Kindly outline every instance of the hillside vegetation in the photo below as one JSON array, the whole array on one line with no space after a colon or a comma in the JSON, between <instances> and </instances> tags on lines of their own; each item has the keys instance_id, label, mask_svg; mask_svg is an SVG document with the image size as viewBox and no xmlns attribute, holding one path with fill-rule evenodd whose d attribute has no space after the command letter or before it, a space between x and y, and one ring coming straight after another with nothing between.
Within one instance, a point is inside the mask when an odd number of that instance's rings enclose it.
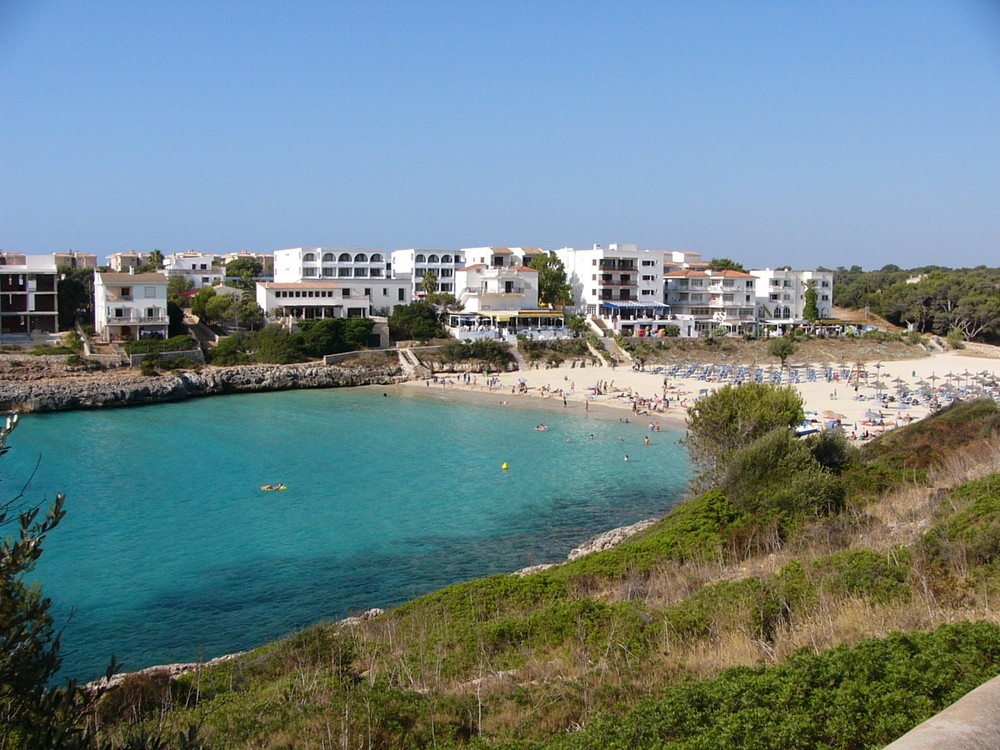
<instances>
[{"instance_id":1,"label":"hillside vegetation","mask_svg":"<svg viewBox=\"0 0 1000 750\"><path fill-rule=\"evenodd\" d=\"M770 432L732 456L747 467L766 450L773 458L750 484L730 475L717 486L683 503L650 529L615 548L528 575L500 575L447 587L371 619L317 625L236 659L174 681L154 675L134 675L105 697L96 718L107 741L123 747L159 736L168 744L216 748L416 748L429 747L568 748L865 748L885 744L1000 671L1000 627L991 606L1000 585L1000 414L991 400L954 405L930 419L893 432L862 449L828 438L789 442Z\"/></svg>"}]
</instances>

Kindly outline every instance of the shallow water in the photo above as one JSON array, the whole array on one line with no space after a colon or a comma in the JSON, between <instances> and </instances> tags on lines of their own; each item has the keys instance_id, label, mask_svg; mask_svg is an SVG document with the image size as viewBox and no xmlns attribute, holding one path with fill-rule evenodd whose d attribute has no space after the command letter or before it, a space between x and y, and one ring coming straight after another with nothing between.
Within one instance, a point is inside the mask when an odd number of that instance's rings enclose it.
<instances>
[{"instance_id":1,"label":"shallow water","mask_svg":"<svg viewBox=\"0 0 1000 750\"><path fill-rule=\"evenodd\" d=\"M0 499L15 495L40 459L26 496L37 501L65 492L67 516L47 541L36 574L62 623L73 612L63 638L64 676L88 679L103 671L112 652L128 671L159 663L207 658L251 647L322 619L338 619L374 606L389 607L450 583L563 558L572 547L597 532L663 513L677 498L689 476L678 433L659 433L645 446L646 426L479 404L441 402L364 389L338 389L231 396L130 409L25 416L8 442L12 449L0 462ZM286 492L260 492L262 483L286 483ZM551 427L546 433L532 429L541 420Z\"/></svg>"}]
</instances>

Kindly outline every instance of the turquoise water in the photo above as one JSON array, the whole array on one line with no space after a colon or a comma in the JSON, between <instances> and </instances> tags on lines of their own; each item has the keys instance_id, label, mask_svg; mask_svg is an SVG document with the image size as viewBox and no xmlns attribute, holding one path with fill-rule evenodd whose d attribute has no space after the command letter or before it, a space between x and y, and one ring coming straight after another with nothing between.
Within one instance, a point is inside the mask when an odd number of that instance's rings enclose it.
<instances>
[{"instance_id":1,"label":"turquoise water","mask_svg":"<svg viewBox=\"0 0 1000 750\"><path fill-rule=\"evenodd\" d=\"M73 612L63 638L64 676L87 679L102 672L113 652L128 671L159 663L207 658L252 647L322 619L338 619L374 606L387 607L460 580L561 559L572 547L597 532L662 513L675 501L688 477L685 456L675 433L659 433L645 446L646 425L479 404L455 403L402 395L395 390L339 389L231 396L132 409L25 416L8 442L12 449L0 462L0 498L13 496L41 460L26 496L37 501L65 492L67 517L48 539L36 573L61 622ZM260 484L286 483L286 492L260 492ZM546 433L532 429L541 420L551 427Z\"/></svg>"}]
</instances>

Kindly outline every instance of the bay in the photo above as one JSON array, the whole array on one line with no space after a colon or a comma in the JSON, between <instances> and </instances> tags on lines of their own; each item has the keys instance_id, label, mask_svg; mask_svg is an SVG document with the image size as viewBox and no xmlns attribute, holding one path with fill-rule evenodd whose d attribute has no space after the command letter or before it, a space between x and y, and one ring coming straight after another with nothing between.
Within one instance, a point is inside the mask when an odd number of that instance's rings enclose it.
<instances>
[{"instance_id":1,"label":"bay","mask_svg":"<svg viewBox=\"0 0 1000 750\"><path fill-rule=\"evenodd\" d=\"M649 434L645 424L526 410L492 404L440 401L404 395L401 390L333 389L230 396L129 409L24 416L0 465L0 498L10 498L30 479L25 498L38 502L65 492L67 517L49 537L35 574L64 628L62 676L86 680L100 674L114 653L127 671L171 661L193 661L254 647L318 621L345 617L372 607L390 607L453 582L562 559L570 549L595 533L664 513L678 499L689 477L679 433ZM286 491L261 492L260 485L286 483ZM532 429L541 420L550 427L545 432Z\"/></svg>"}]
</instances>

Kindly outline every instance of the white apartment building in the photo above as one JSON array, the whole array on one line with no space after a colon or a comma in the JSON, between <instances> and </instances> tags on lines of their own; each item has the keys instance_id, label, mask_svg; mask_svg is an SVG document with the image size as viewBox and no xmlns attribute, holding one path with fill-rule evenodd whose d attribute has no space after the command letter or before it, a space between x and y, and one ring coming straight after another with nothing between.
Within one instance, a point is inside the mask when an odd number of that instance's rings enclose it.
<instances>
[{"instance_id":1,"label":"white apartment building","mask_svg":"<svg viewBox=\"0 0 1000 750\"><path fill-rule=\"evenodd\" d=\"M567 280L571 288L575 312L589 316L600 327L626 336L654 334L670 324L668 307L663 300L663 251L642 251L634 244L612 243L606 248L598 244L589 249L562 248L554 252L566 267Z\"/></svg>"},{"instance_id":2,"label":"white apartment building","mask_svg":"<svg viewBox=\"0 0 1000 750\"><path fill-rule=\"evenodd\" d=\"M562 311L540 308L538 298L538 272L523 264L526 255L539 252L519 248L489 247L465 249L461 251L471 264L455 271L456 296L462 307L460 312L449 315L449 327L453 335L460 339L487 336L509 338L518 333L554 334L565 326Z\"/></svg>"},{"instance_id":3,"label":"white apartment building","mask_svg":"<svg viewBox=\"0 0 1000 750\"><path fill-rule=\"evenodd\" d=\"M0 253L0 334L18 334L29 335L34 332L55 333L58 329L57 285L58 277L55 260L51 257L26 255L19 253Z\"/></svg>"},{"instance_id":4,"label":"white apartment building","mask_svg":"<svg viewBox=\"0 0 1000 750\"><path fill-rule=\"evenodd\" d=\"M666 302L681 329L682 335L698 336L720 327L725 328L729 334L753 333L756 327L756 288L757 280L752 274L729 270L719 271L687 269L679 269L664 273L664 292Z\"/></svg>"},{"instance_id":5,"label":"white apartment building","mask_svg":"<svg viewBox=\"0 0 1000 750\"><path fill-rule=\"evenodd\" d=\"M168 335L167 296L167 277L161 273L130 274L109 272L105 273L97 272L94 277L95 313L95 330L99 338L106 340L124 340L154 337L163 339Z\"/></svg>"},{"instance_id":6,"label":"white apartment building","mask_svg":"<svg viewBox=\"0 0 1000 750\"><path fill-rule=\"evenodd\" d=\"M215 286L222 283L225 276L224 260L222 256L216 254L189 251L180 253L174 253L164 257L163 263L164 271L169 276L181 276L191 281L196 288L211 286Z\"/></svg>"},{"instance_id":7,"label":"white apartment building","mask_svg":"<svg viewBox=\"0 0 1000 750\"><path fill-rule=\"evenodd\" d=\"M455 294L455 272L466 265L464 252L460 251L425 249L402 249L391 252L391 271L394 278L400 279L405 278L411 280L411 295L413 299L422 299L426 296L423 286L423 277L428 271L434 273L437 280L436 292Z\"/></svg>"},{"instance_id":8,"label":"white apartment building","mask_svg":"<svg viewBox=\"0 0 1000 750\"><path fill-rule=\"evenodd\" d=\"M303 279L322 279L354 282L356 280L389 278L391 271L391 263L387 261L384 251L375 249L319 247L302 247L274 251L274 281L279 282L288 282Z\"/></svg>"},{"instance_id":9,"label":"white apartment building","mask_svg":"<svg viewBox=\"0 0 1000 750\"><path fill-rule=\"evenodd\" d=\"M351 248L294 248L276 251L274 255L274 282L257 282L256 295L258 304L267 315L297 319L336 317L368 317L372 315L388 315L396 305L409 304L412 299L410 279L392 279L387 271L389 267L382 251Z\"/></svg>"},{"instance_id":10,"label":"white apartment building","mask_svg":"<svg viewBox=\"0 0 1000 750\"><path fill-rule=\"evenodd\" d=\"M832 317L833 300L833 271L774 269L754 269L749 272L758 279L756 295L757 314L762 323L772 326L804 323L805 293L810 284L814 285L817 296L816 304L820 319L828 319Z\"/></svg>"},{"instance_id":11,"label":"white apartment building","mask_svg":"<svg viewBox=\"0 0 1000 750\"><path fill-rule=\"evenodd\" d=\"M371 309L370 297L359 294L351 288L331 280L312 279L293 282L256 282L256 303L269 315L276 317L287 317L297 320L307 320L336 317L341 318L369 317Z\"/></svg>"}]
</instances>

